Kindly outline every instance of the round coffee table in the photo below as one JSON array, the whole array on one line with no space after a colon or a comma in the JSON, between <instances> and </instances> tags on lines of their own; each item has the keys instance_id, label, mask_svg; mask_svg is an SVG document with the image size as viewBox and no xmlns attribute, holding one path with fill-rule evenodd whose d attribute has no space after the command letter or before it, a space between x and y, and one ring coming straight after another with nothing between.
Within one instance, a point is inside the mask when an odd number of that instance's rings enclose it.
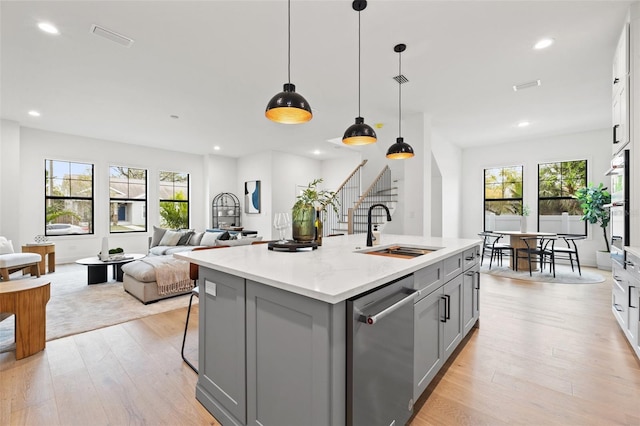
<instances>
[{"instance_id":1,"label":"round coffee table","mask_svg":"<svg viewBox=\"0 0 640 426\"><path fill-rule=\"evenodd\" d=\"M130 253L124 255L122 258L103 261L96 256L80 259L75 262L79 264L86 265L88 269L88 285L95 284L104 283L108 281L107 267L112 264L113 272L113 276L116 281L122 282L123 278L122 265L146 257L145 254Z\"/></svg>"}]
</instances>

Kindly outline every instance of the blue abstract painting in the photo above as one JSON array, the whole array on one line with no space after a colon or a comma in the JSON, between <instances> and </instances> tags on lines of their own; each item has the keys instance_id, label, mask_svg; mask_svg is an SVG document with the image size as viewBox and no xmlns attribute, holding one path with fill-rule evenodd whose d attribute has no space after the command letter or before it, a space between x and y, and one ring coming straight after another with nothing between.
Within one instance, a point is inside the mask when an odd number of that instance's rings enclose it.
<instances>
[{"instance_id":1,"label":"blue abstract painting","mask_svg":"<svg viewBox=\"0 0 640 426\"><path fill-rule=\"evenodd\" d=\"M245 186L244 190L245 196L245 213L251 214L260 213L261 209L260 202L260 187L261 181L257 180L258 181L249 181L245 182Z\"/></svg>"}]
</instances>

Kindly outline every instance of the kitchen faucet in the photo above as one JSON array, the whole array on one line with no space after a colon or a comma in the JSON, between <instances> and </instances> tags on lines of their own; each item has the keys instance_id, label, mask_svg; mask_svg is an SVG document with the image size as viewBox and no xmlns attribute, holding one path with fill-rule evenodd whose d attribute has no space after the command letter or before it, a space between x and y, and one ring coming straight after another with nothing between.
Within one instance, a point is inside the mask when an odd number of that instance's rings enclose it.
<instances>
[{"instance_id":1,"label":"kitchen faucet","mask_svg":"<svg viewBox=\"0 0 640 426\"><path fill-rule=\"evenodd\" d=\"M387 206L383 204L374 204L370 207L368 211L367 222L367 239L366 246L370 248L373 244L372 220L371 215L372 210L376 207L383 207L386 211L387 217L387 221L392 221L391 217L390 212Z\"/></svg>"}]
</instances>

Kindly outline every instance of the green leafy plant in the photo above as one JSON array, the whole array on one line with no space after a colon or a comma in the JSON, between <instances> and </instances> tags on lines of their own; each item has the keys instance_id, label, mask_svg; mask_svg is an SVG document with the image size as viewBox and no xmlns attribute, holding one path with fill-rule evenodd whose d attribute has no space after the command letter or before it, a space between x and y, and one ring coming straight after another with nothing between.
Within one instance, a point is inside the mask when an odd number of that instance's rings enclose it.
<instances>
[{"instance_id":1,"label":"green leafy plant","mask_svg":"<svg viewBox=\"0 0 640 426\"><path fill-rule=\"evenodd\" d=\"M161 201L160 206L161 226L172 229L177 229L188 228L188 203L172 201ZM175 200L186 200L185 194L180 191L175 194Z\"/></svg>"},{"instance_id":2,"label":"green leafy plant","mask_svg":"<svg viewBox=\"0 0 640 426\"><path fill-rule=\"evenodd\" d=\"M124 250L122 248L118 247L119 248L109 249L109 254L111 255L115 254L124 253Z\"/></svg>"},{"instance_id":3,"label":"green leafy plant","mask_svg":"<svg viewBox=\"0 0 640 426\"><path fill-rule=\"evenodd\" d=\"M296 197L296 201L293 207L293 214L297 215L302 211L309 207L318 208L322 211L325 212L328 207L331 206L336 214L338 213L339 200L336 197L336 193L332 191L322 190L317 190L317 185L323 181L320 177L308 184L307 188L303 190L301 194Z\"/></svg>"},{"instance_id":4,"label":"green leafy plant","mask_svg":"<svg viewBox=\"0 0 640 426\"><path fill-rule=\"evenodd\" d=\"M585 220L592 224L597 224L603 229L603 233L606 246L606 251L609 252L610 248L606 230L610 220L610 214L609 209L604 206L611 203L611 196L606 187L601 183L596 187L590 182L587 187L584 187L577 190L574 197L580 201L583 212L581 220Z\"/></svg>"}]
</instances>

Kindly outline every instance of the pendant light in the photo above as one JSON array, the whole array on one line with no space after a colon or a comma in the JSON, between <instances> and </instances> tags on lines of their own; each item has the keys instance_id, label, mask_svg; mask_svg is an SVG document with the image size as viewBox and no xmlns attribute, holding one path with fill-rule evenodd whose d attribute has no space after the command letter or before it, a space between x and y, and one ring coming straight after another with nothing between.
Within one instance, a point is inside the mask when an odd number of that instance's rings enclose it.
<instances>
[{"instance_id":1,"label":"pendant light","mask_svg":"<svg viewBox=\"0 0 640 426\"><path fill-rule=\"evenodd\" d=\"M386 157L390 159L404 159L413 157L414 153L413 149L409 144L405 143L401 135L401 87L403 83L409 81L402 75L401 68L401 54L406 48L406 44L399 44L394 47L394 51L399 54L399 74L396 78L399 85L399 137L397 138L395 143L390 146L387 152Z\"/></svg>"},{"instance_id":2,"label":"pendant light","mask_svg":"<svg viewBox=\"0 0 640 426\"><path fill-rule=\"evenodd\" d=\"M360 42L361 37L360 34L360 12L366 8L367 4L367 0L354 0L352 4L353 9L358 12L358 117L355 118L355 124L351 125L345 132L342 141L348 145L365 145L377 142L377 137L373 128L364 123L364 118L360 116L360 103L361 81L360 83L361 66L360 51L361 53Z\"/></svg>"},{"instance_id":3,"label":"pendant light","mask_svg":"<svg viewBox=\"0 0 640 426\"><path fill-rule=\"evenodd\" d=\"M291 83L290 73L291 63L291 30L290 7L291 1L288 0L288 82L284 84L283 91L275 95L269 102L266 108L265 116L272 121L285 124L296 124L308 122L313 116L312 111L308 103L303 96L295 92L295 85Z\"/></svg>"}]
</instances>

